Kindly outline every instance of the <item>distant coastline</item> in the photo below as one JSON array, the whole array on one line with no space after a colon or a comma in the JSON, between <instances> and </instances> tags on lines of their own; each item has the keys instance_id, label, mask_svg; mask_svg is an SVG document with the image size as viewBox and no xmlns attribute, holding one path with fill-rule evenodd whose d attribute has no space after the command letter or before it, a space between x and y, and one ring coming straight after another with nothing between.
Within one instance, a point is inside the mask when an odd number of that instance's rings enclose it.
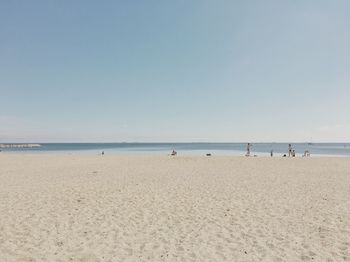
<instances>
[{"instance_id":1,"label":"distant coastline","mask_svg":"<svg viewBox=\"0 0 350 262\"><path fill-rule=\"evenodd\" d=\"M0 148L37 148L42 146L39 144L0 144Z\"/></svg>"}]
</instances>

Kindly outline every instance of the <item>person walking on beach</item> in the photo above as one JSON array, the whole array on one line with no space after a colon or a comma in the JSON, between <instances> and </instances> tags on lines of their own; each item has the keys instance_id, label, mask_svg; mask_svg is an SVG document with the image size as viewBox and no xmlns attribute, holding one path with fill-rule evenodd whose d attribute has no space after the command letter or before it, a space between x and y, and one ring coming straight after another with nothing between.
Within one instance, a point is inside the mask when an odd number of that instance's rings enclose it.
<instances>
[{"instance_id":1,"label":"person walking on beach","mask_svg":"<svg viewBox=\"0 0 350 262\"><path fill-rule=\"evenodd\" d=\"M246 155L247 157L250 156L251 150L251 145L249 142L247 145L247 151Z\"/></svg>"},{"instance_id":2,"label":"person walking on beach","mask_svg":"<svg viewBox=\"0 0 350 262\"><path fill-rule=\"evenodd\" d=\"M292 155L292 146L293 145L289 144L288 149L288 156L291 157Z\"/></svg>"}]
</instances>

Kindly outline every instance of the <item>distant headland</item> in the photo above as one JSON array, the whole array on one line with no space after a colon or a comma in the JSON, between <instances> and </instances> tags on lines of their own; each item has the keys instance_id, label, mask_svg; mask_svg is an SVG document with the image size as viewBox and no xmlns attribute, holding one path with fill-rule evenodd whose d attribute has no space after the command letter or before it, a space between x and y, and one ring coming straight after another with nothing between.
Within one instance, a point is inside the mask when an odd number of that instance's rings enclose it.
<instances>
[{"instance_id":1,"label":"distant headland","mask_svg":"<svg viewBox=\"0 0 350 262\"><path fill-rule=\"evenodd\" d=\"M39 144L0 144L0 148L37 148L42 146Z\"/></svg>"}]
</instances>

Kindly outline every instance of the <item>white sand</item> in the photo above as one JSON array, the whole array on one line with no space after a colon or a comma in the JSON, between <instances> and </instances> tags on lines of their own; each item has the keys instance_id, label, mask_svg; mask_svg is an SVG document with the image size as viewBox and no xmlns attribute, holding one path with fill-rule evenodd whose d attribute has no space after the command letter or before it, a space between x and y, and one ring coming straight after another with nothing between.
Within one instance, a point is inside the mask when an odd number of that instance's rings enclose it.
<instances>
[{"instance_id":1,"label":"white sand","mask_svg":"<svg viewBox=\"0 0 350 262\"><path fill-rule=\"evenodd\" d=\"M138 156L16 155L0 154L0 261L301 261L350 261L350 158L311 158L307 159L219 157L150 157Z\"/></svg>"}]
</instances>

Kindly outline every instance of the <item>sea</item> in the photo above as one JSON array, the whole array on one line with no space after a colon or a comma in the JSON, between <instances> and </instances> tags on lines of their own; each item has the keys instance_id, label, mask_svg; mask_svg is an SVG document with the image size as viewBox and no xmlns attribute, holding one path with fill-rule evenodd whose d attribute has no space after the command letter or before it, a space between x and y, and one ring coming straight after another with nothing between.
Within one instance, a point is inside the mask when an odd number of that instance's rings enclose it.
<instances>
[{"instance_id":1,"label":"sea","mask_svg":"<svg viewBox=\"0 0 350 262\"><path fill-rule=\"evenodd\" d=\"M243 156L246 152L247 143L38 143L42 146L35 148L1 148L1 153L21 153L40 154L44 153L63 154L100 154L104 151L104 154L153 155L169 155L173 150L177 151L178 155L193 155L198 156L210 154L210 155ZM306 150L310 152L311 156L350 156L350 143L292 143L292 146L296 153L296 156L302 156ZM288 153L288 143L252 143L251 155L260 156L269 156L272 150L274 156L282 156Z\"/></svg>"}]
</instances>

